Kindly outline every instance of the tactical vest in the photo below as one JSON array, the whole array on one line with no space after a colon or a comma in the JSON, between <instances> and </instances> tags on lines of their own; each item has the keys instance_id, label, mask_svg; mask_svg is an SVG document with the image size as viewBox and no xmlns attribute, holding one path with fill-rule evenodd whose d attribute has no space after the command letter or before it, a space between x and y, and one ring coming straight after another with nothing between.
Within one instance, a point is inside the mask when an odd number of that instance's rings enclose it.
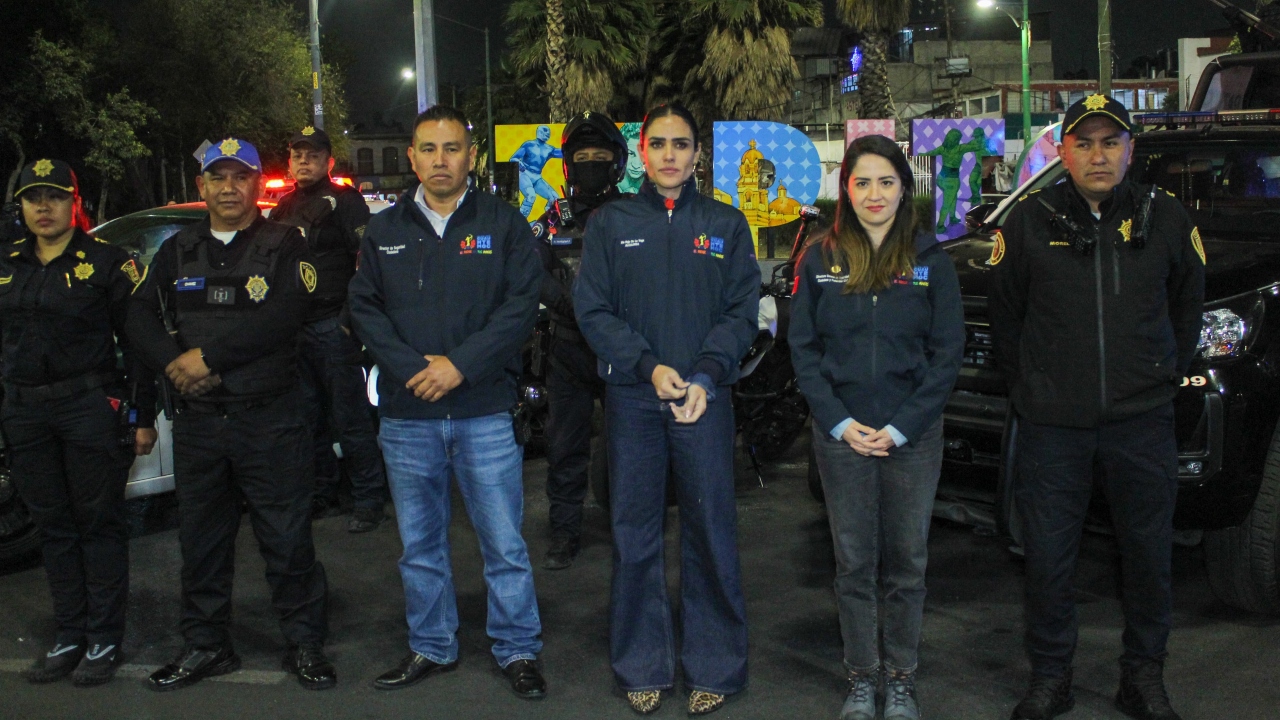
<instances>
[{"instance_id":1,"label":"tactical vest","mask_svg":"<svg viewBox=\"0 0 1280 720\"><path fill-rule=\"evenodd\" d=\"M294 202L289 203L285 213L273 213L270 220L296 227L301 231L311 251L317 273L317 284L312 296L313 307L338 309L346 300L348 285L355 272L354 259L348 249L344 230L336 210L338 201L337 192L331 183L328 191L306 197L295 191Z\"/></svg>"},{"instance_id":2,"label":"tactical vest","mask_svg":"<svg viewBox=\"0 0 1280 720\"><path fill-rule=\"evenodd\" d=\"M220 269L213 266L208 255L209 240L203 240L195 231L178 235L178 278L175 283L175 325L183 346L187 348L204 347L216 338L235 330L250 314L258 310L271 294L284 289L270 287L269 283L276 281L275 270L282 242L293 229L288 226L265 222L260 226L248 247L235 265ZM297 363L295 338L283 338L272 351L247 364L231 369L214 368L221 375L221 386L208 396L210 400L227 395L239 400L276 395L290 390L296 383Z\"/></svg>"}]
</instances>

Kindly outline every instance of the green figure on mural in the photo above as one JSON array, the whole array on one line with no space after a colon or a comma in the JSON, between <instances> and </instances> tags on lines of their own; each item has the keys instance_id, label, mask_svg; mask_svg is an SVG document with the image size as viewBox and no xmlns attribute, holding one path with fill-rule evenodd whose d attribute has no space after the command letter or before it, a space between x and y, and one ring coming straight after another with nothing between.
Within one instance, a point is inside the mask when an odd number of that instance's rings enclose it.
<instances>
[{"instance_id":1,"label":"green figure on mural","mask_svg":"<svg viewBox=\"0 0 1280 720\"><path fill-rule=\"evenodd\" d=\"M965 155L971 152L976 154L974 170L969 175L971 203L975 205L981 203L982 158L990 154L987 150L987 141L984 129L976 128L973 139L966 143L961 144L962 134L958 129L949 129L941 146L936 149L919 153L920 155L941 157L943 166L937 175L936 184L943 192L943 202L938 214L938 221L935 229L938 234L944 233L947 227L961 222L956 214L957 200L961 184L960 171Z\"/></svg>"}]
</instances>

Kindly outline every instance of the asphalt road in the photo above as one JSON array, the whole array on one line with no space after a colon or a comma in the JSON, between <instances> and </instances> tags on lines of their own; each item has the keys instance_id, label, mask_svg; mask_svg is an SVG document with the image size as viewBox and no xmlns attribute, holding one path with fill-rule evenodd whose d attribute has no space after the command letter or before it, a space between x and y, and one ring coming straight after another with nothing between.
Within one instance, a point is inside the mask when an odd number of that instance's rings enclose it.
<instances>
[{"instance_id":1,"label":"asphalt road","mask_svg":"<svg viewBox=\"0 0 1280 720\"><path fill-rule=\"evenodd\" d=\"M331 583L331 653L340 674L337 689L309 693L279 670L283 644L271 611L254 539L246 524L239 539L233 636L245 669L172 694L146 690L141 679L182 647L176 630L179 558L175 531L156 532L133 541L127 665L112 684L95 689L29 685L17 674L53 637L47 586L38 566L0 574L0 719L48 718L377 718L634 718L614 686L608 664L607 607L611 550L606 515L588 502L584 552L573 569L553 573L537 567L546 547L545 463L536 459L526 462L526 533L533 555L546 647L542 657L551 692L541 703L516 699L494 667L483 628L485 597L477 545L457 496L451 534L461 619L461 667L400 692L375 692L368 683L406 653L402 590L396 564L401 547L392 523L362 537L345 533L345 517L317 521L314 534ZM838 627L832 590L833 562L824 509L810 498L804 481L806 446L803 437L784 462L766 468L766 489L744 468L738 481L741 550L751 632L751 686L716 715L723 718L836 718L843 698ZM934 521L930 545L929 585L918 692L926 717L960 720L1006 718L1029 677L1021 645L1021 566L1000 541L944 521ZM1175 549L1176 624L1167 671L1172 697L1185 718L1280 719L1280 620L1236 612L1215 601L1206 584L1199 547ZM1065 718L1121 718L1113 708L1121 623L1114 544L1106 536L1089 535L1077 579L1082 629L1076 668L1077 708ZM656 717L685 717L683 693L668 698ZM675 512L669 518L667 558L676 558ZM672 587L679 581L677 563L668 563Z\"/></svg>"}]
</instances>

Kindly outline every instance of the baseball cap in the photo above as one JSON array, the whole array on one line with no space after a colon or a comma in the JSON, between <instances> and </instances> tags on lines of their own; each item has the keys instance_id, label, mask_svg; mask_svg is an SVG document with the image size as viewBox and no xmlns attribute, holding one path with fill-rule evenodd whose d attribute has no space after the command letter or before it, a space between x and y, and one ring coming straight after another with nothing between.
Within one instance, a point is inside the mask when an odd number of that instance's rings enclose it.
<instances>
[{"instance_id":1,"label":"baseball cap","mask_svg":"<svg viewBox=\"0 0 1280 720\"><path fill-rule=\"evenodd\" d=\"M222 160L234 160L257 172L261 172L261 162L256 147L244 140L233 138L227 138L217 144L212 145L205 151L201 164L201 172L207 171L210 166Z\"/></svg>"},{"instance_id":2,"label":"baseball cap","mask_svg":"<svg viewBox=\"0 0 1280 720\"><path fill-rule=\"evenodd\" d=\"M75 174L69 164L60 160L46 159L40 159L22 168L14 195L18 196L30 189L43 186L56 188L65 192L75 194L78 189L78 182Z\"/></svg>"},{"instance_id":3,"label":"baseball cap","mask_svg":"<svg viewBox=\"0 0 1280 720\"><path fill-rule=\"evenodd\" d=\"M309 125L293 135L289 142L289 149L301 145L309 145L316 149L320 149L332 152L332 146L330 138L325 131Z\"/></svg>"},{"instance_id":4,"label":"baseball cap","mask_svg":"<svg viewBox=\"0 0 1280 720\"><path fill-rule=\"evenodd\" d=\"M1095 93L1076 102L1069 107L1064 118L1061 134L1066 135L1071 133L1075 126L1088 117L1100 115L1108 118L1119 124L1121 128L1127 132L1131 132L1131 122L1129 113L1123 104L1111 97Z\"/></svg>"}]
</instances>

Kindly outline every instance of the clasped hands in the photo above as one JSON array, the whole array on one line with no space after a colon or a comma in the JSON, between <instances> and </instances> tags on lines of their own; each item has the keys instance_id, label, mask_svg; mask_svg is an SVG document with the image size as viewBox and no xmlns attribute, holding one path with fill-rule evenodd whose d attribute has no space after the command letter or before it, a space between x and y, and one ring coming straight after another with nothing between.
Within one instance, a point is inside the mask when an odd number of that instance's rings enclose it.
<instances>
[{"instance_id":1,"label":"clasped hands","mask_svg":"<svg viewBox=\"0 0 1280 720\"><path fill-rule=\"evenodd\" d=\"M848 425L843 432L841 439L861 455L871 457L887 457L890 449L896 446L895 441L886 428L877 430L859 423L855 420Z\"/></svg>"},{"instance_id":2,"label":"clasped hands","mask_svg":"<svg viewBox=\"0 0 1280 720\"><path fill-rule=\"evenodd\" d=\"M200 396L219 386L221 382L220 376L212 373L209 367L204 362L200 348L193 348L181 354L166 367L165 374L181 395L192 397Z\"/></svg>"},{"instance_id":3,"label":"clasped hands","mask_svg":"<svg viewBox=\"0 0 1280 720\"><path fill-rule=\"evenodd\" d=\"M685 381L674 368L658 364L651 376L651 380L660 399L670 401L669 405L677 423L691 424L697 421L707 409L707 393L701 386ZM680 406L673 401L684 399L684 403Z\"/></svg>"},{"instance_id":4,"label":"clasped hands","mask_svg":"<svg viewBox=\"0 0 1280 720\"><path fill-rule=\"evenodd\" d=\"M416 397L431 402L436 402L462 383L464 377L446 356L426 355L424 357L429 363L427 367L417 373L406 383L406 387L413 392Z\"/></svg>"}]
</instances>

